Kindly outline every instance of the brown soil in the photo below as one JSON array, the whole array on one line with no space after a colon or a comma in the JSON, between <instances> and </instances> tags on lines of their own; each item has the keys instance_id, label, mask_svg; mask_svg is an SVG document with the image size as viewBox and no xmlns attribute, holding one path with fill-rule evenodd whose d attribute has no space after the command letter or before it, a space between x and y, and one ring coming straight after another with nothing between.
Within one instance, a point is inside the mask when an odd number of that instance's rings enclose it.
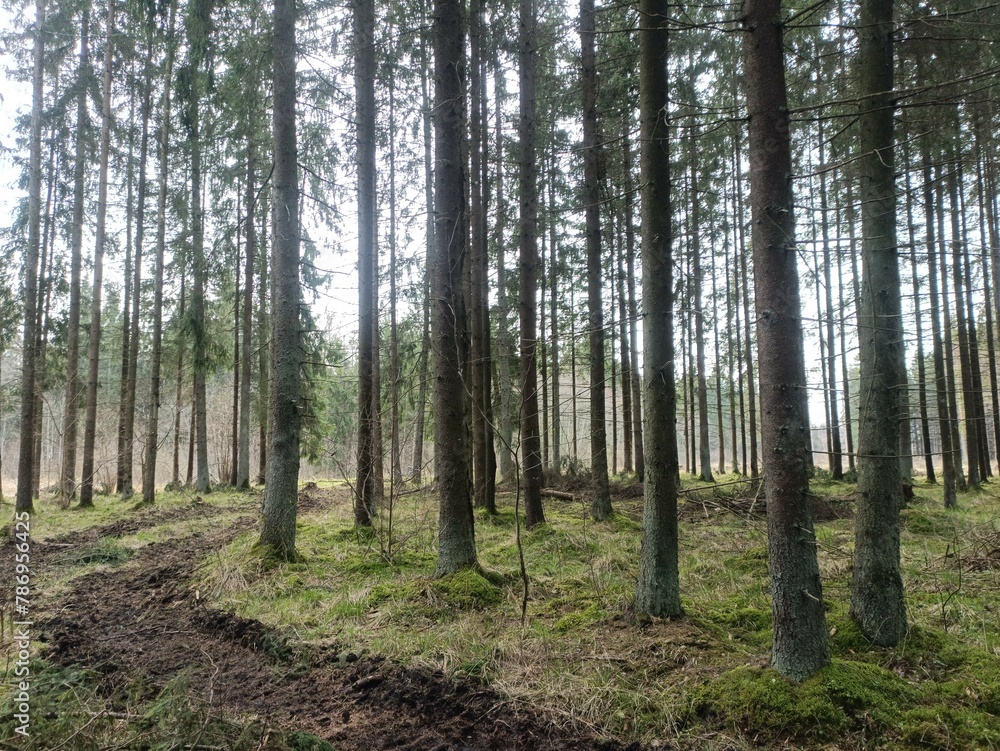
<instances>
[{"instance_id":1,"label":"brown soil","mask_svg":"<svg viewBox=\"0 0 1000 751\"><path fill-rule=\"evenodd\" d=\"M190 685L199 687L216 711L236 715L254 713L284 730L307 732L329 741L340 751L399 749L427 751L546 749L622 751L641 747L598 738L589 729L558 723L534 709L509 702L485 686L452 680L441 673L405 668L382 659L359 656L342 647L309 648L254 621L206 607L186 584L204 556L249 524L249 518L220 534L195 534L186 538L147 545L126 565L77 578L72 590L45 610L55 614L42 626L50 660L65 665L78 665L96 670L109 688L143 678L154 691L185 670L190 676ZM60 547L91 545L99 535L120 535L148 525L149 517L125 521L49 543Z\"/></svg>"}]
</instances>

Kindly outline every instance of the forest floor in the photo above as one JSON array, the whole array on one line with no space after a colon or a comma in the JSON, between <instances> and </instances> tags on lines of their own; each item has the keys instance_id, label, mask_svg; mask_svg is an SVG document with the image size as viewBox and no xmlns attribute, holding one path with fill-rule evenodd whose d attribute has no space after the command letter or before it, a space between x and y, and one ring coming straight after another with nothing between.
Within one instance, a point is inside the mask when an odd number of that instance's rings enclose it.
<instances>
[{"instance_id":1,"label":"forest floor","mask_svg":"<svg viewBox=\"0 0 1000 751\"><path fill-rule=\"evenodd\" d=\"M501 493L497 516L476 515L481 570L433 579L436 512L433 493L404 492L379 516L374 533L361 536L353 529L349 489L338 483L306 484L300 493L297 543L302 563L270 564L253 550L261 493L164 494L153 509L100 497L96 511L61 511L44 500L31 524L32 594L31 737L16 736L12 707L12 602L0 611L8 657L0 727L0 747L44 749L255 749L275 751L575 749L1000 749L1000 488L962 496L959 511L944 512L933 486L921 486L903 515L903 558L912 631L903 646L890 651L868 645L848 618L853 486L816 480L814 504L834 662L817 677L795 686L767 669L770 625L763 500L731 476L711 490L689 479L680 510L685 617L672 621L636 617L629 606L639 542L641 497L634 482L616 482L616 515L599 525L587 520L586 482L561 479L557 486L575 500L546 500L547 525L529 532L516 526L513 493ZM528 577L528 600L518 566L520 543ZM3 564L3 591L9 593L12 565ZM12 561L13 544L7 535L2 560Z\"/></svg>"}]
</instances>

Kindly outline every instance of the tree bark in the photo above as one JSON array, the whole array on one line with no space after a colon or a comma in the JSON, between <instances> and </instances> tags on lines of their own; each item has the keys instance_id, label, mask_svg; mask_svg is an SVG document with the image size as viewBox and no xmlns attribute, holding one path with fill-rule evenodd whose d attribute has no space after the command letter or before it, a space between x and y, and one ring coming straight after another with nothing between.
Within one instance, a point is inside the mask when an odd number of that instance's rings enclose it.
<instances>
[{"instance_id":1,"label":"tree bark","mask_svg":"<svg viewBox=\"0 0 1000 751\"><path fill-rule=\"evenodd\" d=\"M633 448L636 477L643 482L645 474L641 400L642 378L638 363L638 311L636 298L635 275L634 191L632 176L632 155L628 118L624 121L623 146L625 207L626 258L627 276L629 329L630 347L634 362L631 372L631 382L633 418Z\"/></svg>"},{"instance_id":2,"label":"tree bark","mask_svg":"<svg viewBox=\"0 0 1000 751\"><path fill-rule=\"evenodd\" d=\"M35 0L36 13L33 40L32 107L29 130L29 158L28 241L23 273L24 311L21 387L20 442L15 509L17 513L33 513L32 489L34 440L33 436L35 400L35 360L36 312L38 296L38 270L40 249L42 160L41 141L44 71L44 33L46 6L44 0Z\"/></svg>"},{"instance_id":3,"label":"tree bark","mask_svg":"<svg viewBox=\"0 0 1000 751\"><path fill-rule=\"evenodd\" d=\"M747 104L749 122L754 268L763 444L769 448L764 454L764 484L767 503L769 555L773 624L772 667L793 680L804 680L829 662L825 616L808 492L808 422L801 313L792 206L789 123L782 42L781 0L745 0L743 22Z\"/></svg>"},{"instance_id":4,"label":"tree bark","mask_svg":"<svg viewBox=\"0 0 1000 751\"><path fill-rule=\"evenodd\" d=\"M374 289L376 272L375 225L376 218L375 73L375 54L374 37L375 17L374 0L357 0L354 5L354 35L356 114L358 226L359 345L358 367L359 375L357 461L354 513L356 527L370 527L377 509L375 465L376 422L379 418L375 408L375 344L376 307Z\"/></svg>"},{"instance_id":5,"label":"tree bark","mask_svg":"<svg viewBox=\"0 0 1000 751\"><path fill-rule=\"evenodd\" d=\"M542 482L542 461L539 428L539 416L537 382L537 359L538 341L536 295L538 283L538 195L536 159L535 84L537 59L536 12L534 0L519 0L519 74L520 80L519 103L520 116L519 183L520 208L519 223L519 302L521 381L521 420L522 484L526 514L526 523L529 528L545 521L540 493Z\"/></svg>"},{"instance_id":6,"label":"tree bark","mask_svg":"<svg viewBox=\"0 0 1000 751\"><path fill-rule=\"evenodd\" d=\"M80 52L77 82L77 107L74 167L74 195L70 255L70 276L66 355L67 362L59 500L60 507L67 509L76 493L77 442L80 386L79 371L79 348L81 305L82 247L84 212L84 183L87 147L86 131L87 115L87 90L86 81L89 75L89 3L82 10L80 41Z\"/></svg>"},{"instance_id":7,"label":"tree bark","mask_svg":"<svg viewBox=\"0 0 1000 751\"><path fill-rule=\"evenodd\" d=\"M477 564L470 480L470 450L466 419L466 384L463 377L459 333L463 324L461 312L462 300L461 287L465 249L466 180L463 143L465 120L465 20L461 2L457 0L434 0L435 166L435 233L436 245L434 274L433 333L435 364L435 451L438 468L439 500L438 558L435 572L439 577Z\"/></svg>"},{"instance_id":8,"label":"tree bark","mask_svg":"<svg viewBox=\"0 0 1000 751\"><path fill-rule=\"evenodd\" d=\"M269 403L269 420L270 426L266 485L259 545L267 547L272 555L285 560L294 560L299 466L300 386L300 364L302 357L300 322L299 243L299 202L295 100L296 93L295 20L295 0L275 0L274 9L273 117L274 193L272 258L273 282L272 320L273 374Z\"/></svg>"},{"instance_id":9,"label":"tree bark","mask_svg":"<svg viewBox=\"0 0 1000 751\"><path fill-rule=\"evenodd\" d=\"M164 89L160 114L162 119L160 130L159 155L159 182L157 206L156 253L154 276L153 324L150 359L151 366L150 410L148 420L142 482L143 502L151 504L155 501L157 457L158 453L162 350L162 318L166 237L166 211L169 180L170 127L172 79L175 52L174 33L177 2L173 0L170 6L170 18L166 37L167 57L164 79Z\"/></svg>"},{"instance_id":10,"label":"tree bark","mask_svg":"<svg viewBox=\"0 0 1000 751\"><path fill-rule=\"evenodd\" d=\"M81 487L79 505L84 508L93 506L93 496L95 465L96 431L102 303L103 264L106 236L106 226L111 117L113 40L115 33L115 1L110 0L107 13L107 37L105 45L102 103L102 123L100 141L100 156L98 200L89 340L87 388Z\"/></svg>"},{"instance_id":11,"label":"tree bark","mask_svg":"<svg viewBox=\"0 0 1000 751\"><path fill-rule=\"evenodd\" d=\"M861 179L863 280L859 324L860 355L858 497L856 512L854 565L851 589L851 614L867 638L874 643L887 646L897 644L907 632L905 600L900 568L899 510L902 504L899 453L899 415L903 401L899 390L905 369L896 224L896 195L893 140L894 130L892 22L893 0L864 0L860 7L859 42L860 100L859 109L859 170Z\"/></svg>"},{"instance_id":12,"label":"tree bark","mask_svg":"<svg viewBox=\"0 0 1000 751\"><path fill-rule=\"evenodd\" d=\"M678 567L677 478L678 472L674 359L672 227L667 77L669 10L667 0L640 0L639 12L641 167L641 221L644 390L644 488L642 541L635 601L636 610L662 618L681 615Z\"/></svg>"},{"instance_id":13,"label":"tree bark","mask_svg":"<svg viewBox=\"0 0 1000 751\"><path fill-rule=\"evenodd\" d=\"M595 56L595 10L593 0L580 0L580 27L582 58L584 192L583 200L586 227L588 298L590 401L590 435L592 486L591 515L598 520L606 518L612 511L609 486L606 425L604 324L602 294L603 285L599 185L600 187L597 99L597 76Z\"/></svg>"}]
</instances>

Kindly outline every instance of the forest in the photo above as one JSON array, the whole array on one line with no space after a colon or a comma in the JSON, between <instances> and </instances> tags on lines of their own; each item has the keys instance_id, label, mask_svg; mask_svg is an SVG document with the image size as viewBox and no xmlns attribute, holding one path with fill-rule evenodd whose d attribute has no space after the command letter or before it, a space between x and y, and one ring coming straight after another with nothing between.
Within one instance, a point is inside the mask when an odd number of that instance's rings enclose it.
<instances>
[{"instance_id":1,"label":"forest","mask_svg":"<svg viewBox=\"0 0 1000 751\"><path fill-rule=\"evenodd\" d=\"M1000 159L1000 5L983 0L744 0L740 3L336 0L5 0L1 9L0 179L0 501L10 512L2 540L0 748L333 751L372 749L1000 749L1000 492Z\"/></svg>"}]
</instances>

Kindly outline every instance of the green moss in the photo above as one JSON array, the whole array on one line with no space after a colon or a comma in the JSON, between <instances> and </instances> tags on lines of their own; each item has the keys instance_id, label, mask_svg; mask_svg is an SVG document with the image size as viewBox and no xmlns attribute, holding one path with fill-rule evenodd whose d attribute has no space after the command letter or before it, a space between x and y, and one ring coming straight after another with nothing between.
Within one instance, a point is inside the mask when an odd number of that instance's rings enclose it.
<instances>
[{"instance_id":1,"label":"green moss","mask_svg":"<svg viewBox=\"0 0 1000 751\"><path fill-rule=\"evenodd\" d=\"M904 529L911 534L925 536L950 537L955 535L958 522L955 511L951 511L940 508L933 508L926 506L911 506L900 511L900 518Z\"/></svg>"},{"instance_id":2,"label":"green moss","mask_svg":"<svg viewBox=\"0 0 1000 751\"><path fill-rule=\"evenodd\" d=\"M715 718L722 724L773 736L788 733L826 737L847 729L851 723L846 713L813 684L796 685L783 678L774 670L749 667L741 667L723 674L695 693L693 706L699 715L706 718Z\"/></svg>"},{"instance_id":3,"label":"green moss","mask_svg":"<svg viewBox=\"0 0 1000 751\"><path fill-rule=\"evenodd\" d=\"M739 555L725 558L723 566L731 572L751 575L766 576L768 572L768 551L766 546L755 546L749 548Z\"/></svg>"},{"instance_id":4,"label":"green moss","mask_svg":"<svg viewBox=\"0 0 1000 751\"><path fill-rule=\"evenodd\" d=\"M938 705L927 707L918 707L904 713L901 741L909 747L939 749L959 749L971 751L994 748L1000 746L1000 717L975 710Z\"/></svg>"},{"instance_id":5,"label":"green moss","mask_svg":"<svg viewBox=\"0 0 1000 751\"><path fill-rule=\"evenodd\" d=\"M917 691L904 680L884 668L869 663L834 659L830 665L806 683L816 682L827 697L850 716L855 718L868 717L880 724L890 726L898 722L901 707L909 706L917 697Z\"/></svg>"},{"instance_id":6,"label":"green moss","mask_svg":"<svg viewBox=\"0 0 1000 751\"><path fill-rule=\"evenodd\" d=\"M772 622L770 613L762 608L742 605L736 605L730 608L723 607L709 609L706 614L708 618L714 622L724 626L754 632L769 630Z\"/></svg>"},{"instance_id":7,"label":"green moss","mask_svg":"<svg viewBox=\"0 0 1000 751\"><path fill-rule=\"evenodd\" d=\"M918 698L918 691L890 671L869 663L833 659L831 664L799 685L782 678L775 670L741 667L723 675L699 691L695 708L703 716L716 718L725 724L775 737L793 735L822 740L862 726L877 735L892 733L899 724L904 710Z\"/></svg>"},{"instance_id":8,"label":"green moss","mask_svg":"<svg viewBox=\"0 0 1000 751\"><path fill-rule=\"evenodd\" d=\"M460 609L482 609L497 604L502 600L504 595L502 589L487 579L481 570L471 568L467 568L440 578L433 581L430 586L434 593L440 597L445 603Z\"/></svg>"},{"instance_id":9,"label":"green moss","mask_svg":"<svg viewBox=\"0 0 1000 751\"><path fill-rule=\"evenodd\" d=\"M552 627L553 632L564 633L584 628L601 620L607 615L596 603L592 603L584 609L571 612L559 618Z\"/></svg>"}]
</instances>

